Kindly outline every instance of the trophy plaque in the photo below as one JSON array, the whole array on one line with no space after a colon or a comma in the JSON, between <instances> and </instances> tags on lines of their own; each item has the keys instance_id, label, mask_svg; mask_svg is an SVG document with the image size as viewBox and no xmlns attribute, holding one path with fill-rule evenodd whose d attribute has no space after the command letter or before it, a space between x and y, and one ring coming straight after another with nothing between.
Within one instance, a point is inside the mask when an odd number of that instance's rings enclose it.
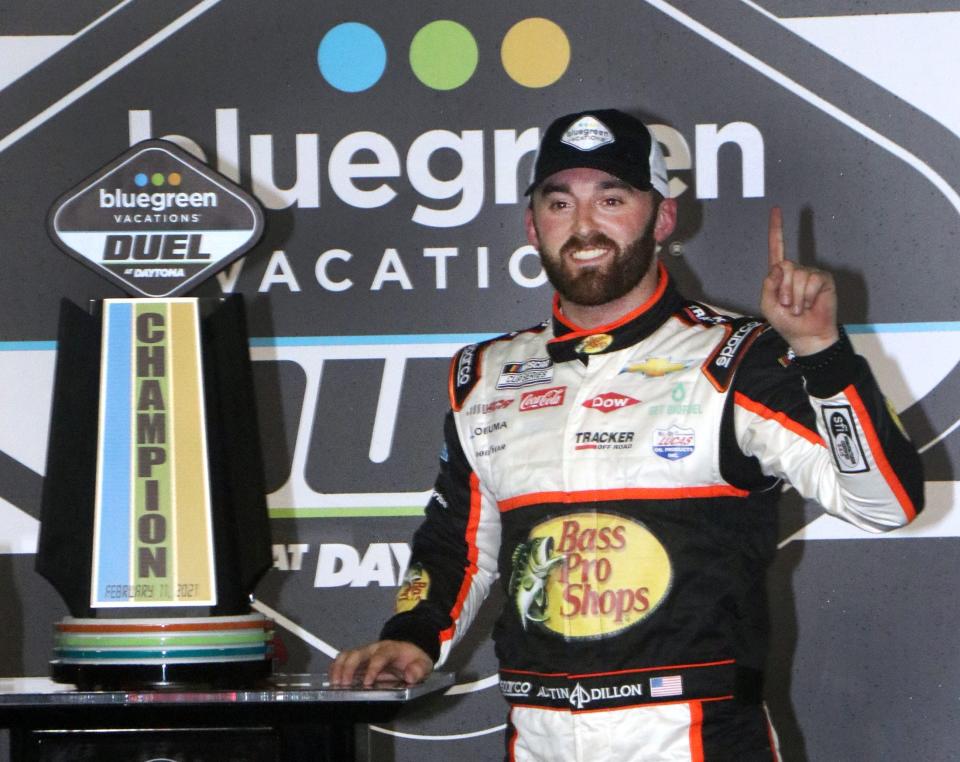
<instances>
[{"instance_id":1,"label":"trophy plaque","mask_svg":"<svg viewBox=\"0 0 960 762\"><path fill-rule=\"evenodd\" d=\"M50 432L36 566L63 598L71 615L54 626L53 679L89 687L189 684L235 684L268 676L273 658L273 624L250 607L251 592L273 562L243 300L238 294L222 298L190 298L183 294L251 248L263 233L263 212L251 196L169 141L151 140L136 145L57 200L48 217L49 233L59 247L125 290L131 297L98 299L85 310L65 300L61 305Z\"/></svg>"}]
</instances>

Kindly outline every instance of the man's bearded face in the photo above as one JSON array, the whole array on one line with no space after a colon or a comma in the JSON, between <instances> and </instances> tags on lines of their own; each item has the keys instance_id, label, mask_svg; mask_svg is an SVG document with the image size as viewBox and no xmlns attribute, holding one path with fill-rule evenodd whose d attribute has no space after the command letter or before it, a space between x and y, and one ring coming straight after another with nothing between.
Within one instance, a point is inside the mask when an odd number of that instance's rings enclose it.
<instances>
[{"instance_id":1,"label":"man's bearded face","mask_svg":"<svg viewBox=\"0 0 960 762\"><path fill-rule=\"evenodd\" d=\"M654 212L641 236L621 247L602 232L595 232L585 239L572 235L562 246L558 253L541 252L541 262L550 282L564 301L586 306L595 306L604 304L624 296L632 290L649 270L655 254L656 242L654 236L656 216ZM573 268L569 266L570 257L575 252L596 248L610 249L615 256L594 268Z\"/></svg>"}]
</instances>

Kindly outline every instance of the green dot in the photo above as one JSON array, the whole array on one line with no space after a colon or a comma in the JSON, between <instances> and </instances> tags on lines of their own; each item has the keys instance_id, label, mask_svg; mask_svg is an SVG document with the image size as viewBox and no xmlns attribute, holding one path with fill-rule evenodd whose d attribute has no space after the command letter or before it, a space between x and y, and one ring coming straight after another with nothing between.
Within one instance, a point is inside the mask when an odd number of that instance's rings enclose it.
<instances>
[{"instance_id":1,"label":"green dot","mask_svg":"<svg viewBox=\"0 0 960 762\"><path fill-rule=\"evenodd\" d=\"M478 61L478 49L476 41L470 31L459 23L448 20L437 20L426 25L419 30L413 39L410 49L410 63L414 74L423 84L437 90L451 90L459 87L469 80L476 68Z\"/></svg>"},{"instance_id":2,"label":"green dot","mask_svg":"<svg viewBox=\"0 0 960 762\"><path fill-rule=\"evenodd\" d=\"M159 187L163 185L165 180L163 173L154 173L151 177L151 183L155 186Z\"/></svg>"}]
</instances>

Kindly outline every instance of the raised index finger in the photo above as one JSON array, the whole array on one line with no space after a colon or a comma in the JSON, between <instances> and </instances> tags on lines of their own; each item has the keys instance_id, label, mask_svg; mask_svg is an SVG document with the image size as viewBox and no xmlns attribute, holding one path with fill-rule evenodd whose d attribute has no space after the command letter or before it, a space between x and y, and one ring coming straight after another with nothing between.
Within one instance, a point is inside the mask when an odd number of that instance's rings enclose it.
<instances>
[{"instance_id":1,"label":"raised index finger","mask_svg":"<svg viewBox=\"0 0 960 762\"><path fill-rule=\"evenodd\" d=\"M782 213L779 206L773 206L770 211L769 220L768 245L768 264L771 268L778 265L784 261L784 251L782 217Z\"/></svg>"}]
</instances>

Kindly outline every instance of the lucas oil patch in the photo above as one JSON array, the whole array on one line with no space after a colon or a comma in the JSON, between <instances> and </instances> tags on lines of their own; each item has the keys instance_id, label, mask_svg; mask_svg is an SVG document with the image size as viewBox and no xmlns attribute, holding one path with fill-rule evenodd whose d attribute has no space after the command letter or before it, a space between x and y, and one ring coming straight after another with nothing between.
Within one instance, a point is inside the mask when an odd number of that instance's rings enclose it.
<instances>
[{"instance_id":1,"label":"lucas oil patch","mask_svg":"<svg viewBox=\"0 0 960 762\"><path fill-rule=\"evenodd\" d=\"M553 518L533 527L526 542L518 544L513 554L513 566L509 588L509 604L526 630L537 626L568 640L605 638L636 625L648 617L666 598L672 579L672 567L666 548L643 524L622 516L600 513L576 513Z\"/></svg>"},{"instance_id":2,"label":"lucas oil patch","mask_svg":"<svg viewBox=\"0 0 960 762\"><path fill-rule=\"evenodd\" d=\"M822 413L825 424L831 451L840 472L845 473L856 473L870 471L856 428L851 407L847 405L831 405L822 407Z\"/></svg>"},{"instance_id":3,"label":"lucas oil patch","mask_svg":"<svg viewBox=\"0 0 960 762\"><path fill-rule=\"evenodd\" d=\"M667 460L675 461L686 457L693 453L695 448L695 430L672 425L665 429L655 429L653 433L653 440L652 449L655 454Z\"/></svg>"}]
</instances>

